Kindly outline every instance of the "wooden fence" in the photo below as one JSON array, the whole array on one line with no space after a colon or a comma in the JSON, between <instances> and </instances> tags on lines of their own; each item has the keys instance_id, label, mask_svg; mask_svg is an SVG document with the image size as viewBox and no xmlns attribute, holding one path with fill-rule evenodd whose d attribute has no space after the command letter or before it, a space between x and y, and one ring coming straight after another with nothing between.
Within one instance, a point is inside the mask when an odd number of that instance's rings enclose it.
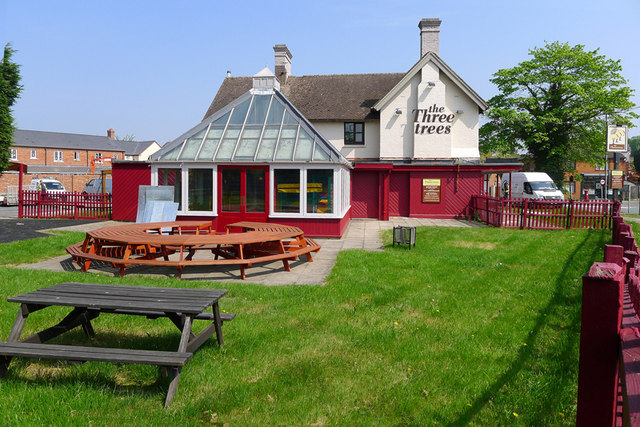
<instances>
[{"instance_id":1,"label":"wooden fence","mask_svg":"<svg viewBox=\"0 0 640 427\"><path fill-rule=\"evenodd\" d=\"M22 190L19 195L18 218L58 218L107 220L112 218L112 198L110 194L88 194L77 192L45 193L38 191L28 191Z\"/></svg>"},{"instance_id":2,"label":"wooden fence","mask_svg":"<svg viewBox=\"0 0 640 427\"><path fill-rule=\"evenodd\" d=\"M585 201L579 200L564 200L560 201L519 199L505 199L486 196L473 196L472 204L476 219L483 222L497 227L546 230L574 228L585 229L591 228L602 229L607 229L611 227L611 218L620 213L620 201L600 200Z\"/></svg>"},{"instance_id":3,"label":"wooden fence","mask_svg":"<svg viewBox=\"0 0 640 427\"><path fill-rule=\"evenodd\" d=\"M638 315L640 309L639 250L631 228L620 216L614 216L613 221L612 245L605 245L604 262L596 262L583 277L579 372L578 383L577 426L626 425L640 426L640 319Z\"/></svg>"}]
</instances>

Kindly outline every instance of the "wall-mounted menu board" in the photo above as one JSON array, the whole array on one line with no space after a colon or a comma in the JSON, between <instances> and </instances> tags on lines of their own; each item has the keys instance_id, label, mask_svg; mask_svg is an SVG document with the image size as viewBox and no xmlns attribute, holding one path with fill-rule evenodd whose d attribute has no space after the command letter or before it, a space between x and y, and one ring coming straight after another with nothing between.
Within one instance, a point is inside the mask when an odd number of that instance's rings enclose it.
<instances>
[{"instance_id":1,"label":"wall-mounted menu board","mask_svg":"<svg viewBox=\"0 0 640 427\"><path fill-rule=\"evenodd\" d=\"M422 179L422 203L441 203L441 179Z\"/></svg>"}]
</instances>

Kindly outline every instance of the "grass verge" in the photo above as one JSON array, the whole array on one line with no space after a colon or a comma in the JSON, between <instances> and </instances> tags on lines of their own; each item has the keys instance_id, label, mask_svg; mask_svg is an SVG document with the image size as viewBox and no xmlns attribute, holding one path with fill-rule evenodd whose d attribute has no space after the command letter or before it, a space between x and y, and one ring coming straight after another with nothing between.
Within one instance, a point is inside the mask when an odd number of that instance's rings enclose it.
<instances>
[{"instance_id":1,"label":"grass verge","mask_svg":"<svg viewBox=\"0 0 640 427\"><path fill-rule=\"evenodd\" d=\"M268 287L249 284L224 284L131 276L121 278L99 275L0 268L0 338L8 336L18 305L6 302L7 297L64 281L75 281L154 286L228 288L230 294L221 301L221 309L237 313L237 319L224 326L226 347L219 349L211 339L184 368L175 402L166 410L161 407L167 385L154 367L89 363L78 366L55 362L14 360L6 378L0 382L1 424L85 424L89 423L150 425L215 423L235 425L489 425L513 423L549 425L575 424L580 316L581 277L594 260L602 260L602 250L610 232L597 230L541 231L482 228L460 229L431 227L418 229L417 246L409 252L406 246L390 248L390 232L384 236L387 247L384 252L342 251L325 285ZM93 345L167 349L176 348L179 336L169 321L104 315L93 321L97 336ZM30 315L24 336L59 320L66 311L50 308ZM76 236L57 236L43 246L65 246L79 240ZM80 332L72 332L54 342L87 342ZM16 245L24 251L38 243L33 240ZM0 253L6 252L7 245L0 245Z\"/></svg>"}]
</instances>

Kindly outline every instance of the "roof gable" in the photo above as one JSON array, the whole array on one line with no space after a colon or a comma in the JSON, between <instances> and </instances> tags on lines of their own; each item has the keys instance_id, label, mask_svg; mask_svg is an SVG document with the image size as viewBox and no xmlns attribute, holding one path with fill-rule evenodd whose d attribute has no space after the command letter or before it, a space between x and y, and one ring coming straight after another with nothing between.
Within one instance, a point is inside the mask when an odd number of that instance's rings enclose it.
<instances>
[{"instance_id":1,"label":"roof gable","mask_svg":"<svg viewBox=\"0 0 640 427\"><path fill-rule=\"evenodd\" d=\"M387 105L405 86L416 74L420 72L427 63L431 62L460 88L472 101L478 105L480 111L484 111L488 108L488 104L434 52L429 51L418 61L386 95L376 102L373 108L379 111Z\"/></svg>"}]
</instances>

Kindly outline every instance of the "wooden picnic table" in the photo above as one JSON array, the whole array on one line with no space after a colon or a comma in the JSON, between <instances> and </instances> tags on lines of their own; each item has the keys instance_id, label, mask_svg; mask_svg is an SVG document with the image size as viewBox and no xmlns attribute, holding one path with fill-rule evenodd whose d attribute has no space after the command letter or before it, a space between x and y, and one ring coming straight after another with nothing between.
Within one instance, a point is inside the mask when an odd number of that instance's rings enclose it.
<instances>
[{"instance_id":1,"label":"wooden picnic table","mask_svg":"<svg viewBox=\"0 0 640 427\"><path fill-rule=\"evenodd\" d=\"M233 319L236 315L228 313L220 314L218 300L227 294L226 290L168 288L109 285L68 282L9 298L9 302L21 303L21 307L6 342L0 342L0 376L4 377L12 357L44 358L77 361L99 361L119 363L150 364L161 366L163 374L169 374L171 378L165 401L165 407L169 405L175 396L181 370L196 350L201 347L215 332L219 346L223 346L222 323ZM147 350L43 344L47 341L80 326L89 337L95 336L91 321L103 313L145 316L149 318L167 317L181 330L181 338L176 351L151 351ZM23 339L19 339L29 314L51 306L73 307L70 313L57 324ZM192 332L193 320L208 320L212 323L197 335ZM211 307L211 313L204 312Z\"/></svg>"},{"instance_id":2,"label":"wooden picnic table","mask_svg":"<svg viewBox=\"0 0 640 427\"><path fill-rule=\"evenodd\" d=\"M127 266L135 264L142 265L168 265L177 267L179 278L184 267L188 265L211 265L234 264L239 266L242 280L246 278L245 269L256 263L281 260L286 271L290 271L289 261L305 254L308 261L313 262L310 252L317 252L321 246L306 237L300 228L269 224L269 229L260 229L257 223L236 223L240 224L253 224L254 228L241 233L215 234L211 229L211 224L194 221L177 221L172 222L141 224L130 224L103 228L87 232L85 240L80 244L70 246L66 249L82 267L82 271L87 271L93 260L108 262L119 269L118 275L123 275ZM192 259L197 251L210 251L213 257L204 259ZM177 252L178 259L168 259ZM235 223L227 227L238 227Z\"/></svg>"}]
</instances>

